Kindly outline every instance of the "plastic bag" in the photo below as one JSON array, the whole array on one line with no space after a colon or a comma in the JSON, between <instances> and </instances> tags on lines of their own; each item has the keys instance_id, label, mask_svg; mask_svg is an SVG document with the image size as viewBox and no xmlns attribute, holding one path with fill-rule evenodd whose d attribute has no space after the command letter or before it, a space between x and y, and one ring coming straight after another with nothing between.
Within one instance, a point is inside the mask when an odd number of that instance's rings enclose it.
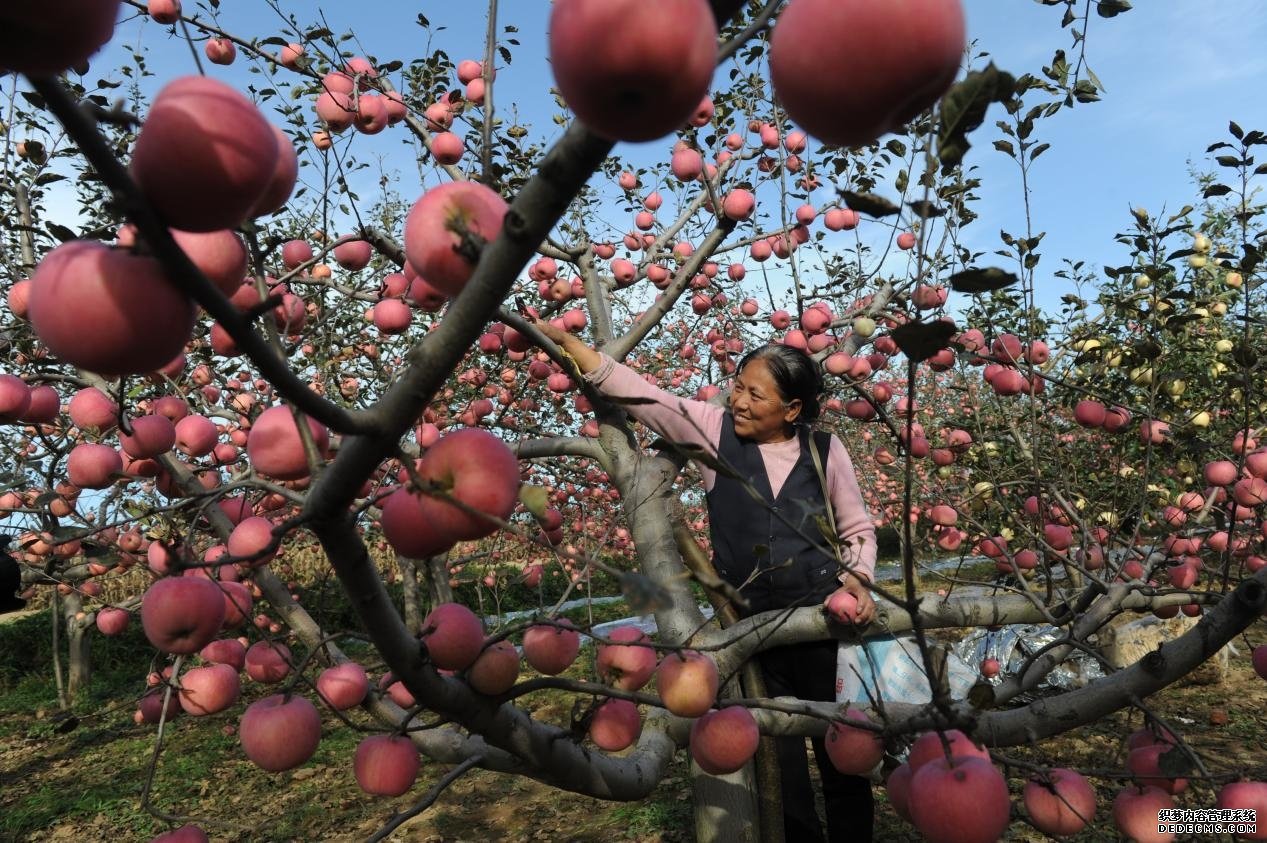
<instances>
[{"instance_id":1,"label":"plastic bag","mask_svg":"<svg viewBox=\"0 0 1267 843\"><path fill-rule=\"evenodd\" d=\"M841 643L838 649L836 693L837 702L854 702L866 705L876 698L888 702L921 704L932 701L932 693L913 634L870 637L859 643ZM949 687L952 698L964 699L977 678L976 672L953 651L947 651L947 662Z\"/></svg>"}]
</instances>

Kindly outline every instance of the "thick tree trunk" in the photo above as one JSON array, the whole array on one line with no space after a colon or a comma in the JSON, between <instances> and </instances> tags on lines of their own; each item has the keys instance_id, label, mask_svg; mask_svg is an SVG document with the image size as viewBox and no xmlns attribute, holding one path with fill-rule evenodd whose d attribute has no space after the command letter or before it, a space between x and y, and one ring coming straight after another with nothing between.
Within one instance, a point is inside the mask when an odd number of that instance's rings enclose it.
<instances>
[{"instance_id":1,"label":"thick tree trunk","mask_svg":"<svg viewBox=\"0 0 1267 843\"><path fill-rule=\"evenodd\" d=\"M86 625L77 620L76 616L82 609L82 597L75 591L64 598L62 605L62 616L65 623L68 655L67 676L67 691L69 698L73 701L79 691L88 687L91 675L91 636Z\"/></svg>"}]
</instances>

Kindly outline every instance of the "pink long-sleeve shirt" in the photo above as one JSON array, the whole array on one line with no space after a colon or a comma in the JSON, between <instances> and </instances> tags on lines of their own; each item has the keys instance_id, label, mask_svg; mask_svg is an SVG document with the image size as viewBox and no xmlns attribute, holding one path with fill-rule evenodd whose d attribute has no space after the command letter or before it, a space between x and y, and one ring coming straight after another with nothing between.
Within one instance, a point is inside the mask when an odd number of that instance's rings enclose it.
<instances>
[{"instance_id":1,"label":"pink long-sleeve shirt","mask_svg":"<svg viewBox=\"0 0 1267 843\"><path fill-rule=\"evenodd\" d=\"M707 453L717 454L725 408L704 402L685 399L656 387L633 370L603 353L600 365L584 377L607 397L635 399L636 403L622 404L628 413L672 442L700 447ZM855 573L873 580L876 557L876 538L872 520L866 508L850 456L838 437L832 435L825 470L826 480L844 560ZM800 438L794 437L786 441L759 445L772 492L776 497L800 456ZM696 461L707 492L717 479L715 469Z\"/></svg>"}]
</instances>

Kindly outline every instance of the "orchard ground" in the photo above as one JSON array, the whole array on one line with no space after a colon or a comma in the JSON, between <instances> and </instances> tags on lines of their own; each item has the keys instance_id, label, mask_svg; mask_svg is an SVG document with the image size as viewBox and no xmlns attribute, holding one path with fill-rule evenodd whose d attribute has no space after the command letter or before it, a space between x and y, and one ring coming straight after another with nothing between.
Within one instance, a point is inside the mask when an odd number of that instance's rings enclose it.
<instances>
[{"instance_id":1,"label":"orchard ground","mask_svg":"<svg viewBox=\"0 0 1267 843\"><path fill-rule=\"evenodd\" d=\"M95 672L91 687L75 703L71 720L57 713L57 693L48 671L30 668L51 659L47 608L0 617L0 840L145 840L166 826L139 807L139 796L153 753L154 727L132 722L138 679L149 667L150 653L136 625L120 638L98 638L94 643ZM206 824L213 840L362 840L377 831L395 810L404 810L446 772L448 767L426 762L411 794L395 799L369 798L359 789L346 760L362 736L326 713L320 747L312 760L295 771L269 775L244 758L233 730L237 719L231 712L202 718L183 716L170 723L155 777L156 809L218 820ZM391 839L413 841L694 841L689 773L684 755L678 755L669 774L647 800L619 804L562 792L530 779L474 769L450 787L432 809L407 823ZM1254 674L1243 645L1219 683L1175 685L1145 701L1160 718L1177 725L1204 758L1253 769L1262 763L1261 748L1267 741L1267 685ZM1022 760L1054 759L1079 769L1124 767L1126 735L1141 725L1140 716L1124 711L1043 744L1042 754L1017 747L1010 752ZM876 840L913 842L921 838L888 804L883 787L877 786ZM566 726L571 710L570 694L545 690L522 700L534 717ZM622 602L574 610L574 620L601 621L629 614ZM1118 785L1109 779L1096 779L1100 819L1104 819ZM1050 840L1022 822L1013 822L1008 841ZM581 679L593 669L591 648L565 674ZM348 639L345 649L377 670L370 649ZM263 685L247 683L243 704L270 693ZM1080 841L1107 839L1102 825L1069 839ZM1246 631L1255 642L1267 635L1267 620ZM959 572L965 578L986 578L984 566ZM933 575L923 580L929 590L944 585ZM303 575L313 570L296 564Z\"/></svg>"}]
</instances>

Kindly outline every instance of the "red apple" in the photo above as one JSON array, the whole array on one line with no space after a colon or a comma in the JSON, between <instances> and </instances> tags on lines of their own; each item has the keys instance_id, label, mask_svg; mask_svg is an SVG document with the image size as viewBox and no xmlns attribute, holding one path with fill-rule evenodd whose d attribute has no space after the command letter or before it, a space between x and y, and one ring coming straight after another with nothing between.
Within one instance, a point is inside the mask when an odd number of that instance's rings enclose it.
<instances>
[{"instance_id":1,"label":"red apple","mask_svg":"<svg viewBox=\"0 0 1267 843\"><path fill-rule=\"evenodd\" d=\"M125 610L113 607L104 607L96 612L95 623L99 631L104 635L113 637L122 634L130 623L131 614Z\"/></svg>"},{"instance_id":2,"label":"red apple","mask_svg":"<svg viewBox=\"0 0 1267 843\"><path fill-rule=\"evenodd\" d=\"M580 644L580 634L574 630L559 628L563 626L572 627L571 622L564 617L555 622L559 625L534 624L524 632L523 649L525 660L537 671L546 675L557 675L567 669L575 660L579 652Z\"/></svg>"},{"instance_id":3,"label":"red apple","mask_svg":"<svg viewBox=\"0 0 1267 843\"><path fill-rule=\"evenodd\" d=\"M213 664L224 664L230 666L236 671L241 671L245 664L246 647L237 638L225 638L215 640L209 643L199 651L199 656L203 661Z\"/></svg>"},{"instance_id":4,"label":"red apple","mask_svg":"<svg viewBox=\"0 0 1267 843\"><path fill-rule=\"evenodd\" d=\"M1241 839L1256 840L1267 840L1267 830L1262 819L1267 816L1267 782L1239 781L1226 784L1220 789L1215 807L1226 809L1254 810L1257 822L1255 832L1251 834L1237 834Z\"/></svg>"},{"instance_id":5,"label":"red apple","mask_svg":"<svg viewBox=\"0 0 1267 843\"><path fill-rule=\"evenodd\" d=\"M841 588L833 592L828 598L825 606L828 616L838 623L843 624L854 624L857 618L858 600L853 594Z\"/></svg>"},{"instance_id":6,"label":"red apple","mask_svg":"<svg viewBox=\"0 0 1267 843\"><path fill-rule=\"evenodd\" d=\"M987 760L977 757L958 757L948 760L944 756L930 761L913 772L907 804L912 822L930 843L992 843L1002 837L1010 823L1010 800L1006 781L1000 772Z\"/></svg>"},{"instance_id":7,"label":"red apple","mask_svg":"<svg viewBox=\"0 0 1267 843\"><path fill-rule=\"evenodd\" d=\"M945 752L940 733L931 731L920 735L912 745L907 761L914 774L925 764L938 758L945 758ZM977 757L989 761L988 750L972 741L960 730L953 729L945 732L945 737L950 745L951 756L955 758L966 757Z\"/></svg>"},{"instance_id":8,"label":"red apple","mask_svg":"<svg viewBox=\"0 0 1267 843\"><path fill-rule=\"evenodd\" d=\"M719 678L716 665L710 657L697 651L685 650L664 656L656 672L657 688L665 708L674 714L684 717L699 717L709 710L716 698L719 685Z\"/></svg>"},{"instance_id":9,"label":"red apple","mask_svg":"<svg viewBox=\"0 0 1267 843\"><path fill-rule=\"evenodd\" d=\"M219 632L225 616L224 599L216 583L203 577L164 577L154 582L145 593L142 604L141 621L147 638L153 646L165 652L175 654L191 654L197 652Z\"/></svg>"},{"instance_id":10,"label":"red apple","mask_svg":"<svg viewBox=\"0 0 1267 843\"><path fill-rule=\"evenodd\" d=\"M549 55L552 72L564 100L586 126L609 140L639 142L657 139L687 123L708 91L717 61L717 28L713 13L705 0L661 0L652 9L637 0L560 0L553 5L549 25Z\"/></svg>"},{"instance_id":11,"label":"red apple","mask_svg":"<svg viewBox=\"0 0 1267 843\"><path fill-rule=\"evenodd\" d=\"M712 775L725 775L742 768L755 754L760 738L758 726L750 711L744 706L729 706L720 710L708 712L694 721L690 733L690 753L701 769Z\"/></svg>"},{"instance_id":12,"label":"red apple","mask_svg":"<svg viewBox=\"0 0 1267 843\"><path fill-rule=\"evenodd\" d=\"M394 797L404 794L414 785L420 766L421 759L417 748L408 737L397 735L375 735L363 739L358 746L354 758L354 771L359 786L368 794Z\"/></svg>"},{"instance_id":13,"label":"red apple","mask_svg":"<svg viewBox=\"0 0 1267 843\"><path fill-rule=\"evenodd\" d=\"M192 824L187 824L180 827L151 838L150 843L209 843L209 836L199 827Z\"/></svg>"},{"instance_id":14,"label":"red apple","mask_svg":"<svg viewBox=\"0 0 1267 843\"><path fill-rule=\"evenodd\" d=\"M476 181L448 182L429 190L414 204L407 218L405 228L405 250L408 263L432 286L450 297L458 295L471 277L484 244L498 238L508 206L496 192Z\"/></svg>"},{"instance_id":15,"label":"red apple","mask_svg":"<svg viewBox=\"0 0 1267 843\"><path fill-rule=\"evenodd\" d=\"M315 752L321 737L321 716L311 702L302 696L278 694L261 699L246 708L239 725L239 741L247 757L260 768L272 772L278 772L294 768L306 762Z\"/></svg>"},{"instance_id":16,"label":"red apple","mask_svg":"<svg viewBox=\"0 0 1267 843\"><path fill-rule=\"evenodd\" d=\"M657 658L654 648L642 645L650 640L642 631L635 627L629 626L614 630L608 637L610 644L598 645L596 659L596 671L600 679L616 688L627 691L636 691L642 688L655 672Z\"/></svg>"},{"instance_id":17,"label":"red apple","mask_svg":"<svg viewBox=\"0 0 1267 843\"><path fill-rule=\"evenodd\" d=\"M443 603L433 609L424 619L421 637L426 645L433 664L439 669L459 671L469 668L480 655L483 648L484 638L483 624L477 616L467 607L457 603Z\"/></svg>"},{"instance_id":18,"label":"red apple","mask_svg":"<svg viewBox=\"0 0 1267 843\"><path fill-rule=\"evenodd\" d=\"M60 413L60 397L55 388L48 385L39 385L31 388L29 393L30 399L27 409L20 415L20 420L27 423L39 424L52 423Z\"/></svg>"},{"instance_id":19,"label":"red apple","mask_svg":"<svg viewBox=\"0 0 1267 843\"><path fill-rule=\"evenodd\" d=\"M83 489L104 489L112 484L114 476L122 472L122 461L118 452L110 446L92 443L81 443L72 449L67 459L66 469L68 480L74 485Z\"/></svg>"},{"instance_id":20,"label":"red apple","mask_svg":"<svg viewBox=\"0 0 1267 843\"><path fill-rule=\"evenodd\" d=\"M295 480L308 476L309 468L298 426L290 409L286 405L267 408L254 422L248 435L247 453L252 466L260 473L282 480ZM329 435L324 425L310 417L305 417L314 439L318 453L323 453L329 447Z\"/></svg>"},{"instance_id":21,"label":"red apple","mask_svg":"<svg viewBox=\"0 0 1267 843\"><path fill-rule=\"evenodd\" d=\"M252 102L228 85L208 77L188 76L172 80L159 91L139 132L131 160L132 173L142 191L169 224L182 230L203 232L236 227L246 220L274 177L278 156L278 143L272 127Z\"/></svg>"},{"instance_id":22,"label":"red apple","mask_svg":"<svg viewBox=\"0 0 1267 843\"><path fill-rule=\"evenodd\" d=\"M1127 837L1139 841L1149 841L1149 843L1166 843L1175 839L1175 835L1169 832L1161 833L1157 831L1158 814L1159 810L1175 808L1175 804L1171 795L1158 788L1149 786L1144 787L1128 786L1120 791L1114 799L1112 811L1114 822L1120 832Z\"/></svg>"},{"instance_id":23,"label":"red apple","mask_svg":"<svg viewBox=\"0 0 1267 843\"><path fill-rule=\"evenodd\" d=\"M867 775L882 760L884 749L883 740L878 732L833 721L828 730L825 740L825 747L830 760L837 770L848 775ZM848 720L865 723L872 722L862 710L848 709L844 716Z\"/></svg>"},{"instance_id":24,"label":"red apple","mask_svg":"<svg viewBox=\"0 0 1267 843\"><path fill-rule=\"evenodd\" d=\"M213 664L208 666L192 668L184 673L180 678L180 699L182 707L189 715L198 716L214 714L225 710L237 702L240 690L238 671L228 664Z\"/></svg>"},{"instance_id":25,"label":"red apple","mask_svg":"<svg viewBox=\"0 0 1267 843\"><path fill-rule=\"evenodd\" d=\"M369 689L369 682L366 672L362 666L355 662L348 661L323 670L316 681L317 691L324 700L335 709L342 711L355 707L363 701Z\"/></svg>"},{"instance_id":26,"label":"red apple","mask_svg":"<svg viewBox=\"0 0 1267 843\"><path fill-rule=\"evenodd\" d=\"M258 682L269 684L280 682L288 676L291 670L291 653L287 646L278 642L259 641L247 649L245 659L245 671L249 677Z\"/></svg>"},{"instance_id":27,"label":"red apple","mask_svg":"<svg viewBox=\"0 0 1267 843\"><path fill-rule=\"evenodd\" d=\"M879 4L854 0L794 0L781 12L770 39L770 72L775 93L792 119L811 134L828 143L843 146L862 146L873 142L886 132L894 131L936 101L949 86L958 72L965 48L964 14L959 0L895 0Z\"/></svg>"},{"instance_id":28,"label":"red apple","mask_svg":"<svg viewBox=\"0 0 1267 843\"><path fill-rule=\"evenodd\" d=\"M227 544L228 552L235 557L243 557L247 564L256 567L269 563L276 555L276 550L265 552L274 539L274 523L268 519L260 516L252 516L243 519L237 524L229 537Z\"/></svg>"},{"instance_id":29,"label":"red apple","mask_svg":"<svg viewBox=\"0 0 1267 843\"><path fill-rule=\"evenodd\" d=\"M63 361L108 376L143 374L159 369L180 354L192 331L195 313L192 301L166 278L159 263L152 258L112 249L96 241L77 240L61 244L42 259L32 279L28 315L41 341Z\"/></svg>"},{"instance_id":30,"label":"red apple","mask_svg":"<svg viewBox=\"0 0 1267 843\"><path fill-rule=\"evenodd\" d=\"M519 672L519 655L515 647L510 641L503 639L486 646L468 670L466 676L467 681L477 692L491 696L497 696L505 693L512 688L517 680Z\"/></svg>"},{"instance_id":31,"label":"red apple","mask_svg":"<svg viewBox=\"0 0 1267 843\"><path fill-rule=\"evenodd\" d=\"M590 721L589 738L600 748L610 752L620 751L635 743L641 732L641 718L636 704L625 700L609 699L595 709Z\"/></svg>"},{"instance_id":32,"label":"red apple","mask_svg":"<svg viewBox=\"0 0 1267 843\"><path fill-rule=\"evenodd\" d=\"M53 9L36 4L6 3L0 10L0 69L39 76L53 76L83 64L112 38L120 4L118 0L72 0Z\"/></svg>"},{"instance_id":33,"label":"red apple","mask_svg":"<svg viewBox=\"0 0 1267 843\"><path fill-rule=\"evenodd\" d=\"M1045 776L1034 776L1026 783L1023 793L1024 804L1032 822L1042 832L1057 837L1077 834L1094 819L1096 804L1095 791L1085 777L1074 771L1062 768L1054 768Z\"/></svg>"}]
</instances>

